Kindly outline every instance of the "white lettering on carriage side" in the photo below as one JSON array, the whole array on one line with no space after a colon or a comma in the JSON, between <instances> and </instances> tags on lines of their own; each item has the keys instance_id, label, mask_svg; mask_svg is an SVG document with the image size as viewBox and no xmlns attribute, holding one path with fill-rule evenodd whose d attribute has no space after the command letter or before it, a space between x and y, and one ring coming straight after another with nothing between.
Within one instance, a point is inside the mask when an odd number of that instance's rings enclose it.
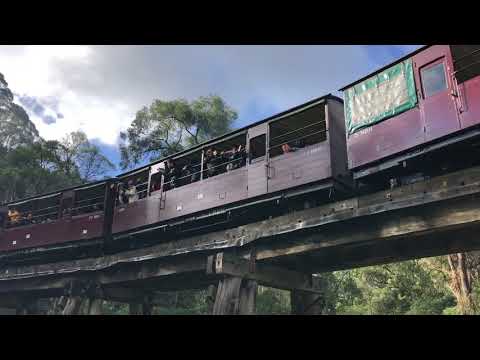
<instances>
[{"instance_id":1,"label":"white lettering on carriage side","mask_svg":"<svg viewBox=\"0 0 480 360\"><path fill-rule=\"evenodd\" d=\"M82 234L87 234L88 232L88 230L87 229L83 229L82 232Z\"/></svg>"},{"instance_id":2,"label":"white lettering on carriage side","mask_svg":"<svg viewBox=\"0 0 480 360\"><path fill-rule=\"evenodd\" d=\"M17 241L12 241L12 244L15 245L17 244Z\"/></svg>"},{"instance_id":3,"label":"white lettering on carriage side","mask_svg":"<svg viewBox=\"0 0 480 360\"><path fill-rule=\"evenodd\" d=\"M25 238L28 239L31 237L31 234L27 233L29 234L26 234Z\"/></svg>"},{"instance_id":4,"label":"white lettering on carriage side","mask_svg":"<svg viewBox=\"0 0 480 360\"><path fill-rule=\"evenodd\" d=\"M357 137L361 135L365 135L373 132L373 127L371 126L369 127L367 127L356 132L351 136L356 137Z\"/></svg>"}]
</instances>

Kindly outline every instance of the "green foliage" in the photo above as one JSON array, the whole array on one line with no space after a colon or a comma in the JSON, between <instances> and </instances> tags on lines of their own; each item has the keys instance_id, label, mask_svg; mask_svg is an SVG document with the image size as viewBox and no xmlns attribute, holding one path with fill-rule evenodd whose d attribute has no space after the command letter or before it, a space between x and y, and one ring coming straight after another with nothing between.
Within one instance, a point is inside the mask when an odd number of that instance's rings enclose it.
<instances>
[{"instance_id":1,"label":"green foliage","mask_svg":"<svg viewBox=\"0 0 480 360\"><path fill-rule=\"evenodd\" d=\"M12 103L13 96L2 74L0 74L0 203L44 193L90 181L103 175L115 167L100 151L98 147L90 143L85 134L79 131L73 132L60 141L46 141L39 137L38 132L26 113L21 107Z\"/></svg>"},{"instance_id":2,"label":"green foliage","mask_svg":"<svg viewBox=\"0 0 480 360\"><path fill-rule=\"evenodd\" d=\"M167 155L172 154L228 132L233 122L237 117L237 113L224 102L220 96L211 95L207 97L203 97L191 102L183 99L170 101L155 100L149 107L145 107L138 111L134 120L126 132L120 134L121 139L125 142L120 148L122 160L121 165L123 169L139 163L146 159L151 161Z\"/></svg>"},{"instance_id":3,"label":"green foliage","mask_svg":"<svg viewBox=\"0 0 480 360\"><path fill-rule=\"evenodd\" d=\"M290 314L290 293L287 291L266 287L260 286L258 288L256 303L256 314L261 315L269 315L273 314L278 315L285 315Z\"/></svg>"},{"instance_id":4,"label":"green foliage","mask_svg":"<svg viewBox=\"0 0 480 360\"><path fill-rule=\"evenodd\" d=\"M104 301L102 305L102 313L105 315L128 315L129 313L129 306L128 304L120 303L116 302Z\"/></svg>"},{"instance_id":5,"label":"green foliage","mask_svg":"<svg viewBox=\"0 0 480 360\"><path fill-rule=\"evenodd\" d=\"M2 147L6 150L19 146L31 144L40 137L34 124L30 120L27 114L23 108L13 102L13 93L9 88L4 76L0 72L0 147Z\"/></svg>"},{"instance_id":6,"label":"green foliage","mask_svg":"<svg viewBox=\"0 0 480 360\"><path fill-rule=\"evenodd\" d=\"M405 314L442 314L444 308L455 305L455 300L443 283L437 284L430 273L419 261L413 260L392 264L369 267L361 269L351 270L344 285L339 289L342 293L337 304L337 312L348 314L392 314L396 315Z\"/></svg>"}]
</instances>

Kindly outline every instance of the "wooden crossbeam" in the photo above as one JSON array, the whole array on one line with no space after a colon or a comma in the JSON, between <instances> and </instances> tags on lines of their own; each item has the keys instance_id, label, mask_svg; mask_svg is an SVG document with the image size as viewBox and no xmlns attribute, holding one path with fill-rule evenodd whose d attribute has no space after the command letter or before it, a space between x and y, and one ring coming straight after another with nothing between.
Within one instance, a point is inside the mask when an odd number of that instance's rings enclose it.
<instances>
[{"instance_id":1,"label":"wooden crossbeam","mask_svg":"<svg viewBox=\"0 0 480 360\"><path fill-rule=\"evenodd\" d=\"M106 286L123 286L123 283L149 281L153 279L171 279L180 274L192 274L190 281L209 277L205 273L208 254L237 250L238 259L225 262L217 273L213 268L214 258L209 266L213 274L240 276L267 285L288 289L304 287L311 290L303 275L309 269L296 268L300 272L293 273L281 267L274 267L265 263L274 260L279 264L284 257L295 256L299 264L311 262L313 266L328 272L343 262L350 267L355 267L355 262L349 262L337 254L326 263L316 262L310 255L323 253L328 249L340 248L357 244L367 244L373 248L379 243L395 239L434 238L449 229L472 229L477 232L480 227L480 166L415 184L296 212L271 219L226 230L184 238L146 248L127 251L102 257L47 264L20 266L4 266L0 268L0 293L6 294L17 291L60 291L72 280L86 280ZM257 264L249 261L252 245L257 249ZM382 252L382 257L391 259L395 254L394 249ZM461 244L463 249L479 245L470 240ZM410 253L402 255L402 260L412 256L414 249ZM359 263L364 263L366 259L354 259Z\"/></svg>"},{"instance_id":2,"label":"wooden crossbeam","mask_svg":"<svg viewBox=\"0 0 480 360\"><path fill-rule=\"evenodd\" d=\"M207 273L212 274L230 276L255 281L262 285L287 290L298 290L321 294L319 290L311 286L311 275L286 269L280 267L256 263L253 269L250 260L246 259L223 252L213 255L209 256L208 265L213 263L214 269L207 268Z\"/></svg>"}]
</instances>

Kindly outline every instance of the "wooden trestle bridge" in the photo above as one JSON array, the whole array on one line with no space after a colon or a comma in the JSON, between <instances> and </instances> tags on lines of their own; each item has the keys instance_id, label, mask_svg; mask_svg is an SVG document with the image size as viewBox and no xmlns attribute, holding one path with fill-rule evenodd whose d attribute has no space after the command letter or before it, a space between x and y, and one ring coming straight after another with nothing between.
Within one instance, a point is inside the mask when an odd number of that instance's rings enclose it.
<instances>
[{"instance_id":1,"label":"wooden trestle bridge","mask_svg":"<svg viewBox=\"0 0 480 360\"><path fill-rule=\"evenodd\" d=\"M99 313L102 299L129 303L131 313L149 313L151 304L155 304L155 292L210 288L212 314L250 314L255 312L255 299L258 284L292 291L292 314L318 314L318 301L323 296L314 274L371 265L480 249L480 166L409 185L329 204L234 228L181 239L149 247L101 257L29 266L0 266L0 307L14 309L19 313L28 313L28 304L43 298L62 297L66 302L63 314L76 314L83 300L90 301L90 314Z\"/></svg>"}]
</instances>

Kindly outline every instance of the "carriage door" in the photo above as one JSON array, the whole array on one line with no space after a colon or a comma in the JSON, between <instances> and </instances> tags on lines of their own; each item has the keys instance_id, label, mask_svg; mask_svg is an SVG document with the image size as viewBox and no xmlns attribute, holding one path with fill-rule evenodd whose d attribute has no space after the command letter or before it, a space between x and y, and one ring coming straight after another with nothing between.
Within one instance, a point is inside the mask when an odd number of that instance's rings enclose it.
<instances>
[{"instance_id":1,"label":"carriage door","mask_svg":"<svg viewBox=\"0 0 480 360\"><path fill-rule=\"evenodd\" d=\"M452 95L453 83L452 78L453 66L450 51L448 46L437 45L426 49L413 57L416 70L417 89L419 100L420 112L423 119L425 130L425 140L428 141L436 139L456 131L460 129L458 113L454 96Z\"/></svg>"},{"instance_id":2,"label":"carriage door","mask_svg":"<svg viewBox=\"0 0 480 360\"><path fill-rule=\"evenodd\" d=\"M248 196L249 198L260 195L266 194L268 190L267 185L268 157L266 149L267 145L267 134L268 124L265 123L249 129L247 136L248 140L248 187Z\"/></svg>"},{"instance_id":3,"label":"carriage door","mask_svg":"<svg viewBox=\"0 0 480 360\"><path fill-rule=\"evenodd\" d=\"M0 205L0 233L2 232L5 227L8 213L8 208L5 206L1 207Z\"/></svg>"},{"instance_id":4,"label":"carriage door","mask_svg":"<svg viewBox=\"0 0 480 360\"><path fill-rule=\"evenodd\" d=\"M61 204L60 211L59 213L60 217L67 219L71 219L72 214L71 213L72 208L74 199L74 191L72 190L70 191L66 191L62 193Z\"/></svg>"},{"instance_id":5,"label":"carriage door","mask_svg":"<svg viewBox=\"0 0 480 360\"><path fill-rule=\"evenodd\" d=\"M160 162L162 163L155 164L150 167L149 184L148 186L149 190L149 196L153 196L159 199L159 208L164 210L165 206L165 202L166 194L163 190L164 184L164 176L165 166L164 162Z\"/></svg>"}]
</instances>

